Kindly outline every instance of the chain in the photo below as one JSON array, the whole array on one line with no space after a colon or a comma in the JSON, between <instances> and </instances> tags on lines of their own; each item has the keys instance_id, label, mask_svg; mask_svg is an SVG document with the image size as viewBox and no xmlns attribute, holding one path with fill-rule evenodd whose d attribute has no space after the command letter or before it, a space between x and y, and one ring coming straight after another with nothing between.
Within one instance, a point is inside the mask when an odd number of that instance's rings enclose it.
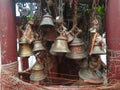
<instances>
[{"instance_id":1,"label":"chain","mask_svg":"<svg viewBox=\"0 0 120 90\"><path fill-rule=\"evenodd\" d=\"M96 8L99 4L99 0L93 0L92 7L93 12L92 13L92 18L91 16L92 20L95 18L96 18Z\"/></svg>"},{"instance_id":2,"label":"chain","mask_svg":"<svg viewBox=\"0 0 120 90\"><path fill-rule=\"evenodd\" d=\"M74 13L73 24L76 25L77 25L77 10L78 4L78 0L74 0Z\"/></svg>"}]
</instances>

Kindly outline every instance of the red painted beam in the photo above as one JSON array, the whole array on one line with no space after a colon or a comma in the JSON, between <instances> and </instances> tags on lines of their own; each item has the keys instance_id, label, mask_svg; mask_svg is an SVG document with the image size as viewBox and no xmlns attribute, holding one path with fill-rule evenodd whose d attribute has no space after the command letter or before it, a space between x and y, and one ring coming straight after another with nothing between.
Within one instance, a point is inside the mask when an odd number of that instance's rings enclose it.
<instances>
[{"instance_id":1,"label":"red painted beam","mask_svg":"<svg viewBox=\"0 0 120 90\"><path fill-rule=\"evenodd\" d=\"M120 82L120 0L108 0L106 10L106 30L107 42L107 46L108 50L106 51L108 51L107 56L108 62L107 60L108 64L108 79L109 83L115 83Z\"/></svg>"},{"instance_id":2,"label":"red painted beam","mask_svg":"<svg viewBox=\"0 0 120 90\"><path fill-rule=\"evenodd\" d=\"M17 34L16 30L15 15L14 0L0 0L0 25L1 41L1 47L2 55L1 53L2 59L2 65L5 65L3 66L8 67L12 65L12 67L17 68L17 44L16 40Z\"/></svg>"}]
</instances>

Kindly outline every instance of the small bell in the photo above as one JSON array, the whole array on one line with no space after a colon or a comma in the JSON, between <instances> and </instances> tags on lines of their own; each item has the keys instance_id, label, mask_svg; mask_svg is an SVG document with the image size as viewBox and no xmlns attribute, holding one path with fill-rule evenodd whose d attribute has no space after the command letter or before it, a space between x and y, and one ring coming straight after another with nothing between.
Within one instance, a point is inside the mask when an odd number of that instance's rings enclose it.
<instances>
[{"instance_id":1,"label":"small bell","mask_svg":"<svg viewBox=\"0 0 120 90\"><path fill-rule=\"evenodd\" d=\"M58 37L57 37L51 49L51 52L55 52L59 53L63 52L61 53L66 53L70 52L69 48L68 47L67 38L66 38L61 35Z\"/></svg>"},{"instance_id":2,"label":"small bell","mask_svg":"<svg viewBox=\"0 0 120 90\"><path fill-rule=\"evenodd\" d=\"M31 56L33 54L32 51L32 50L29 44L27 43L20 43L19 54L20 57L24 57Z\"/></svg>"},{"instance_id":3,"label":"small bell","mask_svg":"<svg viewBox=\"0 0 120 90\"><path fill-rule=\"evenodd\" d=\"M102 45L101 47L96 41L93 49L92 54L105 54L105 52L103 48L102 49Z\"/></svg>"},{"instance_id":4,"label":"small bell","mask_svg":"<svg viewBox=\"0 0 120 90\"><path fill-rule=\"evenodd\" d=\"M40 26L54 26L53 19L52 21L52 16L51 15L47 13L47 14L44 15L42 20L40 24Z\"/></svg>"},{"instance_id":5,"label":"small bell","mask_svg":"<svg viewBox=\"0 0 120 90\"><path fill-rule=\"evenodd\" d=\"M71 42L70 47L71 52L66 54L66 57L72 59L82 59L86 57L87 55L84 49L84 44L81 39L80 39L76 37L75 37L73 41Z\"/></svg>"},{"instance_id":6,"label":"small bell","mask_svg":"<svg viewBox=\"0 0 120 90\"><path fill-rule=\"evenodd\" d=\"M102 43L103 43L101 35L99 33L95 33L93 40L94 40L94 44L93 44L93 47L91 48L91 51L90 51L90 56L91 54L105 54L105 51L104 48L102 47ZM94 39L94 38L96 38Z\"/></svg>"},{"instance_id":7,"label":"small bell","mask_svg":"<svg viewBox=\"0 0 120 90\"><path fill-rule=\"evenodd\" d=\"M30 80L35 82L39 84L39 80L40 81L46 78L46 76L44 72L44 67L42 63L39 63L36 59L36 62L33 66L31 70Z\"/></svg>"},{"instance_id":8,"label":"small bell","mask_svg":"<svg viewBox=\"0 0 120 90\"><path fill-rule=\"evenodd\" d=\"M34 43L33 51L45 50L44 46L42 45L41 41L37 40L35 40Z\"/></svg>"},{"instance_id":9,"label":"small bell","mask_svg":"<svg viewBox=\"0 0 120 90\"><path fill-rule=\"evenodd\" d=\"M57 55L57 53L56 52L52 52L54 44L55 43L53 43L50 50L50 54L53 55Z\"/></svg>"}]
</instances>

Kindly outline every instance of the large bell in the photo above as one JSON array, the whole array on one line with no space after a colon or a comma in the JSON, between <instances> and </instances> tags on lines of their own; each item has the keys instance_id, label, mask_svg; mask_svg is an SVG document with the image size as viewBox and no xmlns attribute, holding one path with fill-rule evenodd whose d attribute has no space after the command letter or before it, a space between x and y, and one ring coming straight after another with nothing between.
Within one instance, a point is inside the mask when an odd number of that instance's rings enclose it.
<instances>
[{"instance_id":1,"label":"large bell","mask_svg":"<svg viewBox=\"0 0 120 90\"><path fill-rule=\"evenodd\" d=\"M40 26L54 26L53 19L52 21L52 16L51 15L47 13L47 14L44 15L42 20L40 24Z\"/></svg>"},{"instance_id":2,"label":"large bell","mask_svg":"<svg viewBox=\"0 0 120 90\"><path fill-rule=\"evenodd\" d=\"M45 49L40 40L38 40L34 41L33 45L34 43L33 51L45 50Z\"/></svg>"},{"instance_id":3,"label":"large bell","mask_svg":"<svg viewBox=\"0 0 120 90\"><path fill-rule=\"evenodd\" d=\"M32 55L32 53L33 55L32 50L29 44L27 43L20 43L19 54L20 57L27 57Z\"/></svg>"},{"instance_id":4,"label":"large bell","mask_svg":"<svg viewBox=\"0 0 120 90\"><path fill-rule=\"evenodd\" d=\"M66 38L61 35L58 37L57 37L51 49L51 52L55 52L59 53L63 52L61 53L66 53L70 52L69 48L68 47L67 38Z\"/></svg>"},{"instance_id":5,"label":"large bell","mask_svg":"<svg viewBox=\"0 0 120 90\"><path fill-rule=\"evenodd\" d=\"M36 62L33 66L31 70L30 80L35 82L38 83L40 83L38 82L46 78L46 76L44 72L44 68L43 64L38 62L37 60Z\"/></svg>"},{"instance_id":6,"label":"large bell","mask_svg":"<svg viewBox=\"0 0 120 90\"><path fill-rule=\"evenodd\" d=\"M86 57L87 55L87 54L84 49L85 49L84 46L84 42L80 39L76 37L75 37L73 41L71 42L70 47L71 52L66 54L66 57L72 59L82 59Z\"/></svg>"},{"instance_id":7,"label":"large bell","mask_svg":"<svg viewBox=\"0 0 120 90\"><path fill-rule=\"evenodd\" d=\"M102 49L102 45L101 47L96 41L93 49L92 54L105 54L105 52L103 48Z\"/></svg>"}]
</instances>

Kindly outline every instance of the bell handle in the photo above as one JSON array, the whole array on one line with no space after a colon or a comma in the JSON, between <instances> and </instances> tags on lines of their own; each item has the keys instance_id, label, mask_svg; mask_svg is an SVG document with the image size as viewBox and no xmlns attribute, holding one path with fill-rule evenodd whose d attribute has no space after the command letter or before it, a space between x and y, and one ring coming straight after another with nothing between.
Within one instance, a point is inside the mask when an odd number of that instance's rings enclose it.
<instances>
[{"instance_id":1,"label":"bell handle","mask_svg":"<svg viewBox=\"0 0 120 90\"><path fill-rule=\"evenodd\" d=\"M74 33L74 37L76 37L83 31L77 27L75 27Z\"/></svg>"}]
</instances>

